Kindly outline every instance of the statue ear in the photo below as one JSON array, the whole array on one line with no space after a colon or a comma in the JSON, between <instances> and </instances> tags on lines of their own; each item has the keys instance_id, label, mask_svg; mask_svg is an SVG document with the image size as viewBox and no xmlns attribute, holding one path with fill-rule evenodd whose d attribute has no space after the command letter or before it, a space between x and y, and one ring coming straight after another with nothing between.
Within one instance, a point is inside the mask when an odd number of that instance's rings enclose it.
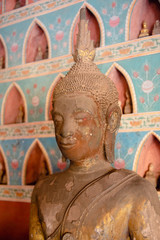
<instances>
[{"instance_id":1,"label":"statue ear","mask_svg":"<svg viewBox=\"0 0 160 240\"><path fill-rule=\"evenodd\" d=\"M107 129L112 133L116 132L119 129L121 117L121 110L120 106L116 103L117 104L113 103L114 104L110 105L107 111L106 117Z\"/></svg>"},{"instance_id":2,"label":"statue ear","mask_svg":"<svg viewBox=\"0 0 160 240\"><path fill-rule=\"evenodd\" d=\"M105 154L108 161L108 162L113 163L114 159L114 149L116 134L118 129L120 125L121 113L121 109L119 105L117 104L114 104L110 105L107 111L106 118L107 126L105 134L105 145L104 143L105 149Z\"/></svg>"}]
</instances>

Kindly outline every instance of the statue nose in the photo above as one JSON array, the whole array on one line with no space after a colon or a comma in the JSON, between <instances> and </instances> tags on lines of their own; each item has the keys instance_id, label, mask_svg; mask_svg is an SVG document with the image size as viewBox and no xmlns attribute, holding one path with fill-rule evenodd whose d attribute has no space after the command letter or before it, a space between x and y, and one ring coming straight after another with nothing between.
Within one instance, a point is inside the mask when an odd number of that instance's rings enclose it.
<instances>
[{"instance_id":1,"label":"statue nose","mask_svg":"<svg viewBox=\"0 0 160 240\"><path fill-rule=\"evenodd\" d=\"M67 138L68 137L73 136L74 132L74 123L71 122L73 121L65 121L61 129L61 133L60 134L63 138Z\"/></svg>"},{"instance_id":2,"label":"statue nose","mask_svg":"<svg viewBox=\"0 0 160 240\"><path fill-rule=\"evenodd\" d=\"M69 131L65 131L67 132L64 131L62 133L61 131L61 135L60 133L61 137L65 138L73 136L73 132Z\"/></svg>"}]
</instances>

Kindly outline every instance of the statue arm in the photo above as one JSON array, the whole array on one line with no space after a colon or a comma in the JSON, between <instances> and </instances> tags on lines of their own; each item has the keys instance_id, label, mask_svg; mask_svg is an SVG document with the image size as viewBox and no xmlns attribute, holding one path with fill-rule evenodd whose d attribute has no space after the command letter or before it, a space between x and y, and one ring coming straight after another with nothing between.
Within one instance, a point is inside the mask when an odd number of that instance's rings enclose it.
<instances>
[{"instance_id":1,"label":"statue arm","mask_svg":"<svg viewBox=\"0 0 160 240\"><path fill-rule=\"evenodd\" d=\"M138 192L137 197L137 201L132 211L131 216L129 222L129 229L131 237L131 239L142 240L159 240L160 226L160 201L159 201L157 193L153 186L147 181L147 183L145 187L141 189L141 195L139 191Z\"/></svg>"},{"instance_id":2,"label":"statue arm","mask_svg":"<svg viewBox=\"0 0 160 240\"><path fill-rule=\"evenodd\" d=\"M30 212L30 225L29 236L29 240L43 240L45 239L44 236L42 229L41 222L40 224L38 213L38 208L36 202L35 200L34 202L35 194L33 191L32 200Z\"/></svg>"}]
</instances>

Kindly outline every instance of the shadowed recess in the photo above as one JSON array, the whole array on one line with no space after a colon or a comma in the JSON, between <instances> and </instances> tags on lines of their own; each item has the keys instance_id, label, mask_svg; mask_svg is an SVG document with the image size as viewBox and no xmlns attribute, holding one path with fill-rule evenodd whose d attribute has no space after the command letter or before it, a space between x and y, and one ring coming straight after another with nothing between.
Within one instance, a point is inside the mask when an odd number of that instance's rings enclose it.
<instances>
[{"instance_id":1,"label":"shadowed recess","mask_svg":"<svg viewBox=\"0 0 160 240\"><path fill-rule=\"evenodd\" d=\"M127 81L123 74L115 67L114 66L109 75L109 76L115 84L119 95L119 100L121 104L122 113L125 114L129 114L133 112L132 102L131 95Z\"/></svg>"},{"instance_id":2,"label":"shadowed recess","mask_svg":"<svg viewBox=\"0 0 160 240\"><path fill-rule=\"evenodd\" d=\"M159 19L160 21L160 3L157 1L159 0L137 0L135 5L133 11L130 22L130 31L129 38L130 40L138 38L139 35L142 28L142 24L144 20L145 21L147 25L147 27L149 31L149 36L150 34L151 36L155 21Z\"/></svg>"},{"instance_id":3,"label":"shadowed recess","mask_svg":"<svg viewBox=\"0 0 160 240\"><path fill-rule=\"evenodd\" d=\"M0 38L0 69L6 68L5 67L5 49L1 40Z\"/></svg>"},{"instance_id":4,"label":"shadowed recess","mask_svg":"<svg viewBox=\"0 0 160 240\"><path fill-rule=\"evenodd\" d=\"M25 114L24 101L19 90L18 90L16 86L13 86L10 90L8 94L5 102L4 113L4 124L10 124L19 123L23 123L25 118Z\"/></svg>"},{"instance_id":5,"label":"shadowed recess","mask_svg":"<svg viewBox=\"0 0 160 240\"><path fill-rule=\"evenodd\" d=\"M36 142L32 149L30 153L27 161L27 165L25 175L25 184L28 185L34 185L40 178L45 176L49 174L49 168L47 163L46 158L44 154L39 146L40 145Z\"/></svg>"},{"instance_id":6,"label":"shadowed recess","mask_svg":"<svg viewBox=\"0 0 160 240\"><path fill-rule=\"evenodd\" d=\"M142 147L141 152L139 159L138 171L137 171L140 176L144 177L150 181L154 186L160 190L160 187L158 181L159 181L160 173L160 143L158 139L152 134L150 134L144 143Z\"/></svg>"},{"instance_id":7,"label":"shadowed recess","mask_svg":"<svg viewBox=\"0 0 160 240\"><path fill-rule=\"evenodd\" d=\"M25 2L27 1L23 0L6 0L5 3L5 10L6 12L10 11L14 9L17 9L21 7L25 6Z\"/></svg>"},{"instance_id":8,"label":"shadowed recess","mask_svg":"<svg viewBox=\"0 0 160 240\"><path fill-rule=\"evenodd\" d=\"M36 23L35 23L31 29L28 37L26 51L26 63L30 63L31 62L43 60L48 58L48 44L47 39L45 33L41 27Z\"/></svg>"},{"instance_id":9,"label":"shadowed recess","mask_svg":"<svg viewBox=\"0 0 160 240\"><path fill-rule=\"evenodd\" d=\"M3 156L0 150L0 184L7 184L7 174L4 160Z\"/></svg>"}]
</instances>

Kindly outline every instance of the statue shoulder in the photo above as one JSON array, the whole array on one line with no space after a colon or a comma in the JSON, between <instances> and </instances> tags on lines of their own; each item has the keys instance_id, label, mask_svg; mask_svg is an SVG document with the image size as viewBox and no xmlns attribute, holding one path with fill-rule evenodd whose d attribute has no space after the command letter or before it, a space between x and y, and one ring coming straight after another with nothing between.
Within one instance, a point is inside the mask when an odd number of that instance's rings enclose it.
<instances>
[{"instance_id":1,"label":"statue shoulder","mask_svg":"<svg viewBox=\"0 0 160 240\"><path fill-rule=\"evenodd\" d=\"M158 240L159 238L160 226L160 202L156 190L152 184L150 182L143 178L138 175L133 179L133 180L129 186L130 189L127 194L130 196L130 202L132 205L132 211L130 212L129 223L130 234L136 238L134 239L140 239L142 238L138 236L143 236L143 239L153 239Z\"/></svg>"},{"instance_id":2,"label":"statue shoulder","mask_svg":"<svg viewBox=\"0 0 160 240\"><path fill-rule=\"evenodd\" d=\"M136 173L130 170L124 169L112 169L114 170L110 172L109 175L109 180L110 178L113 182L114 183L118 182L120 183L124 180L125 182L128 178L129 179L133 177L136 177L137 175Z\"/></svg>"},{"instance_id":3,"label":"statue shoulder","mask_svg":"<svg viewBox=\"0 0 160 240\"><path fill-rule=\"evenodd\" d=\"M153 205L160 209L160 201L159 201L157 192L154 186L147 180L143 178L136 173L130 170L122 169L118 170L116 170L112 173L110 175L110 179L111 177L114 182L117 182L117 184L121 185L121 190L122 188L121 195L124 191L125 196L127 194L136 204L137 200L139 203L140 201L142 202L145 200L149 200L152 204Z\"/></svg>"},{"instance_id":4,"label":"statue shoulder","mask_svg":"<svg viewBox=\"0 0 160 240\"><path fill-rule=\"evenodd\" d=\"M35 184L32 194L32 202L35 202L37 197L40 196L44 195L43 194L47 195L45 194L50 194L51 191L53 191L53 192L58 188L60 187L58 186L60 182L63 182L61 181L63 178L65 182L65 175L67 175L63 172L60 173L56 173L46 176L42 178Z\"/></svg>"},{"instance_id":5,"label":"statue shoulder","mask_svg":"<svg viewBox=\"0 0 160 240\"><path fill-rule=\"evenodd\" d=\"M126 190L133 200L136 206L142 203L146 202L150 202L151 204L155 209L155 211L160 212L160 203L157 192L154 186L147 180L143 178L136 173L132 171L126 170L122 170L122 173L120 174L123 174L127 176L127 174L133 174L133 176L128 183L125 189L127 189Z\"/></svg>"},{"instance_id":6,"label":"statue shoulder","mask_svg":"<svg viewBox=\"0 0 160 240\"><path fill-rule=\"evenodd\" d=\"M133 190L134 191L135 191L136 198L140 201L144 202L145 201L149 201L151 204L159 214L160 212L160 202L158 196L158 194L154 186L147 180L137 175L136 179L135 180L132 185L134 185Z\"/></svg>"}]
</instances>

